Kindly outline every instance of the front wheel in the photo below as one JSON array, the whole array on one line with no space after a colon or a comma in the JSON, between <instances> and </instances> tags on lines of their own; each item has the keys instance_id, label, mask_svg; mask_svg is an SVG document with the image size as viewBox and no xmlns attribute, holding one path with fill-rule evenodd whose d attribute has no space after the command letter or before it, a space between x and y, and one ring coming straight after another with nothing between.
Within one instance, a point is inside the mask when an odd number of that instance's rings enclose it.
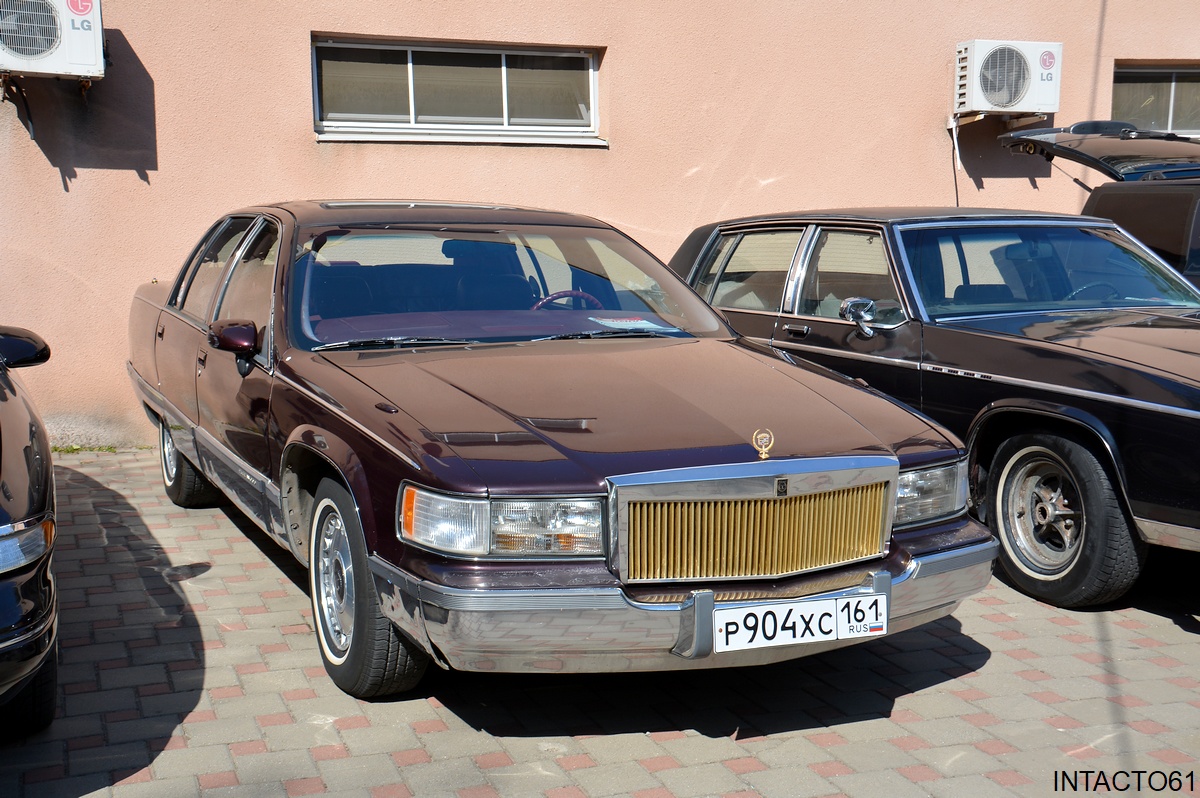
<instances>
[{"instance_id":1,"label":"front wheel","mask_svg":"<svg viewBox=\"0 0 1200 798\"><path fill-rule=\"evenodd\" d=\"M1148 547L1132 530L1103 466L1087 448L1072 440L1054 435L1020 435L1006 441L997 450L989 476L990 523L1001 544L1000 565L1015 587L1036 598L1061 607L1081 607L1114 601L1133 586L1145 562Z\"/></svg>"},{"instance_id":2,"label":"front wheel","mask_svg":"<svg viewBox=\"0 0 1200 798\"><path fill-rule=\"evenodd\" d=\"M326 478L321 481L315 497L310 534L311 545L309 573L310 591L318 640L326 671L339 688L357 698L373 698L411 689L419 682L428 664L428 655L404 637L382 614L367 561L364 535L349 493L339 482Z\"/></svg>"}]
</instances>

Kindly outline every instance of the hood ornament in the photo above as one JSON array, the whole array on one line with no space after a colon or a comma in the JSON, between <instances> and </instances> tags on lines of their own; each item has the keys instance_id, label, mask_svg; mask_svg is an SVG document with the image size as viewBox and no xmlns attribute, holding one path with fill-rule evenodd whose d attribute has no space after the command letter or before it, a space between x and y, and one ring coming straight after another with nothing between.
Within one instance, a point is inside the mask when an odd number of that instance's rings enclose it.
<instances>
[{"instance_id":1,"label":"hood ornament","mask_svg":"<svg viewBox=\"0 0 1200 798\"><path fill-rule=\"evenodd\" d=\"M759 458L766 460L769 456L769 452L775 442L773 433L768 429L756 429L752 437L752 444L759 454Z\"/></svg>"}]
</instances>

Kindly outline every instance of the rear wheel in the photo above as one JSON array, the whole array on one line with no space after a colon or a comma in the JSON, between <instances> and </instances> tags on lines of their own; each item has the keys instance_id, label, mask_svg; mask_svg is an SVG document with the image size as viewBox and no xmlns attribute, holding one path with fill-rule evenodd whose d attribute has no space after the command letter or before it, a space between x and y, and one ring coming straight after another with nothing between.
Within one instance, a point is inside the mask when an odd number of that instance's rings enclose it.
<instances>
[{"instance_id":1,"label":"rear wheel","mask_svg":"<svg viewBox=\"0 0 1200 798\"><path fill-rule=\"evenodd\" d=\"M1073 440L1053 435L1021 435L1004 442L997 451L989 477L992 528L1001 542L1000 564L1012 583L1027 594L1061 607L1080 607L1113 601L1130 589L1142 570L1148 547L1132 530L1104 468L1090 450Z\"/></svg>"},{"instance_id":2,"label":"rear wheel","mask_svg":"<svg viewBox=\"0 0 1200 798\"><path fill-rule=\"evenodd\" d=\"M405 638L382 614L368 565L364 537L350 494L339 482L326 478L321 481L315 497L311 528L310 589L317 634L326 670L340 689L357 698L372 698L411 689L419 682L428 664L428 655Z\"/></svg>"},{"instance_id":3,"label":"rear wheel","mask_svg":"<svg viewBox=\"0 0 1200 798\"><path fill-rule=\"evenodd\" d=\"M169 425L160 418L159 423L159 442L160 462L165 492L176 505L190 508L210 505L218 499L218 492L199 471L176 448Z\"/></svg>"}]
</instances>

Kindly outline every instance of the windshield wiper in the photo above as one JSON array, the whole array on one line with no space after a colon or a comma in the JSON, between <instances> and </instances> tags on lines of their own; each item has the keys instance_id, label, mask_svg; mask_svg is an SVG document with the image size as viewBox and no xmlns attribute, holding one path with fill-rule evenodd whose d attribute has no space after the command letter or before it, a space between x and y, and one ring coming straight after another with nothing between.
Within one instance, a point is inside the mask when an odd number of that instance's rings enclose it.
<instances>
[{"instance_id":1,"label":"windshield wiper","mask_svg":"<svg viewBox=\"0 0 1200 798\"><path fill-rule=\"evenodd\" d=\"M345 349L376 348L397 348L446 345L466 345L479 343L478 340L455 338L412 336L359 339L319 345L312 348L313 352Z\"/></svg>"},{"instance_id":2,"label":"windshield wiper","mask_svg":"<svg viewBox=\"0 0 1200 798\"><path fill-rule=\"evenodd\" d=\"M533 339L537 341L587 339L617 337L660 338L672 337L658 331L648 330L620 330L602 329L568 333Z\"/></svg>"}]
</instances>

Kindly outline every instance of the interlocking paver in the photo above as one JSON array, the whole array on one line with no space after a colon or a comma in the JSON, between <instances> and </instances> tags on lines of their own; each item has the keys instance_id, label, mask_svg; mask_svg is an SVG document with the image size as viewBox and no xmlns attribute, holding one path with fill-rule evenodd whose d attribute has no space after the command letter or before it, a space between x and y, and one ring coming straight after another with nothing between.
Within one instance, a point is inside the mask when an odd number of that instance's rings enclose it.
<instances>
[{"instance_id":1,"label":"interlocking paver","mask_svg":"<svg viewBox=\"0 0 1200 798\"><path fill-rule=\"evenodd\" d=\"M343 695L326 676L312 638L306 574L283 550L230 508L180 510L164 498L154 451L60 454L57 459L60 533L55 561L60 593L61 714L50 730L0 749L0 795L249 798L318 794L386 798L544 795L561 798L677 796L974 795L1038 796L1052 792L1055 771L1089 769L1200 770L1200 608L1189 585L1200 555L1176 552L1151 561L1152 576L1116 607L1083 612L1063 611L1026 598L997 580L946 619L885 639L777 666L720 671L580 676L453 674L434 670L413 694L366 703Z\"/></svg>"}]
</instances>

